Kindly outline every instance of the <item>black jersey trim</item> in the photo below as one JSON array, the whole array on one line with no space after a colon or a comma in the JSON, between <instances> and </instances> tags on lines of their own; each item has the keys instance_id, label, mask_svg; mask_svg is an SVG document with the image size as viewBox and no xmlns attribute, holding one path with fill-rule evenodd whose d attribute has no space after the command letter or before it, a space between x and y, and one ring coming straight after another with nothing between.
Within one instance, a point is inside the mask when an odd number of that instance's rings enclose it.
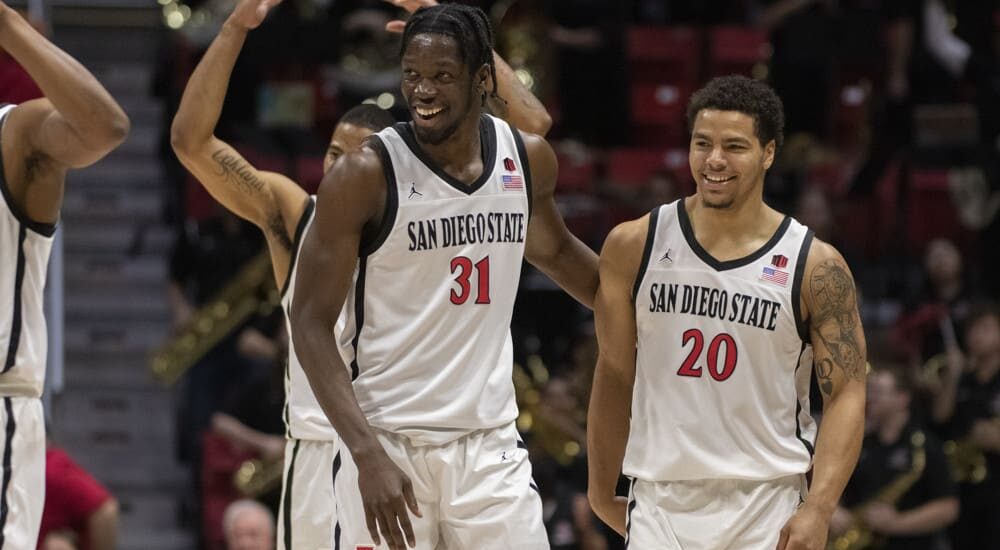
<instances>
[{"instance_id":1,"label":"black jersey trim","mask_svg":"<svg viewBox=\"0 0 1000 550\"><path fill-rule=\"evenodd\" d=\"M292 243L292 247L288 267L286 279L280 292L280 296L283 300L291 285L292 277L296 263L297 257L304 234L305 229L313 215L315 208L315 200L311 197L307 197L305 208L297 224Z\"/></svg>"},{"instance_id":2,"label":"black jersey trim","mask_svg":"<svg viewBox=\"0 0 1000 550\"><path fill-rule=\"evenodd\" d=\"M809 454L811 460L814 455L814 447L812 443L802 437L801 428L800 417L802 410L801 400L796 396L795 429L796 437L804 446ZM796 365L793 374L793 380L799 368L802 366L802 358L807 346L807 342L803 341L801 345L800 352L796 361Z\"/></svg>"},{"instance_id":3,"label":"black jersey trim","mask_svg":"<svg viewBox=\"0 0 1000 550\"><path fill-rule=\"evenodd\" d=\"M5 166L2 152L0 152L0 192L13 216L23 225L35 232L46 237L52 237L56 229L56 224L39 222L30 219L21 209L14 200L13 196L8 186L5 175ZM10 111L9 109L0 120L0 132L2 132L3 125ZM3 103L0 108L7 105Z\"/></svg>"},{"instance_id":4,"label":"black jersey trim","mask_svg":"<svg viewBox=\"0 0 1000 550\"><path fill-rule=\"evenodd\" d=\"M336 482L339 471L341 467L342 460L340 451L338 449L332 464L332 472L331 489L334 496L334 502L331 504L336 508ZM341 531L342 531L339 519L340 514L337 514L337 520L334 527L334 550L340 550L341 546Z\"/></svg>"},{"instance_id":5,"label":"black jersey trim","mask_svg":"<svg viewBox=\"0 0 1000 550\"><path fill-rule=\"evenodd\" d=\"M385 206L381 222L377 232L371 235L369 239L364 239L359 249L359 255L364 256L372 254L380 248L388 238L396 221L398 209L398 190L395 173L389 153L384 143L378 135L371 135L366 143L376 152L382 163L387 191Z\"/></svg>"},{"instance_id":6,"label":"black jersey trim","mask_svg":"<svg viewBox=\"0 0 1000 550\"><path fill-rule=\"evenodd\" d=\"M16 429L16 422L13 410L12 401L10 397L4 397L4 405L6 417L5 440L3 454L3 467L2 486L0 486L0 550L4 547L5 538L4 533L8 516L10 507L8 499L8 492L12 476L12 452L13 440Z\"/></svg>"},{"instance_id":7,"label":"black jersey trim","mask_svg":"<svg viewBox=\"0 0 1000 550\"><path fill-rule=\"evenodd\" d=\"M5 373L15 366L20 341L22 326L22 291L26 265L25 251L26 229L22 223L19 229L15 278L13 292L12 319L5 363L1 372Z\"/></svg>"},{"instance_id":8,"label":"black jersey trim","mask_svg":"<svg viewBox=\"0 0 1000 550\"><path fill-rule=\"evenodd\" d=\"M471 184L467 184L455 178L442 169L422 148L417 140L411 123L397 123L393 127L417 158L447 184L465 194L470 195L482 188L491 178L495 167L497 146L496 127L488 115L482 115L480 119L479 134L483 164L482 174Z\"/></svg>"},{"instance_id":9,"label":"black jersey trim","mask_svg":"<svg viewBox=\"0 0 1000 550\"><path fill-rule=\"evenodd\" d=\"M295 440L288 470L286 473L285 484L285 492L282 505L283 509L283 515L284 535L283 540L284 546L284 550L290 550L293 548L292 543L292 509L291 511L295 463L301 440Z\"/></svg>"},{"instance_id":10,"label":"black jersey trim","mask_svg":"<svg viewBox=\"0 0 1000 550\"><path fill-rule=\"evenodd\" d=\"M802 318L801 303L801 294L802 284L805 268L814 235L813 230L808 230L802 242L797 258L797 262L793 278L791 298L796 325L800 338L804 342L808 342L809 338L808 327L805 319Z\"/></svg>"},{"instance_id":11,"label":"black jersey trim","mask_svg":"<svg viewBox=\"0 0 1000 550\"><path fill-rule=\"evenodd\" d=\"M529 220L532 213L533 205L533 193L532 180L529 159L524 142L519 130L511 124L509 127L514 139L517 152L524 175L525 188L528 204L528 212Z\"/></svg>"},{"instance_id":12,"label":"black jersey trim","mask_svg":"<svg viewBox=\"0 0 1000 550\"><path fill-rule=\"evenodd\" d=\"M648 264L655 238L656 231L658 223L658 218L660 207L655 207L650 211L649 218L649 223L641 261L634 283L632 293L633 303L637 300L639 290L643 279L646 273Z\"/></svg>"},{"instance_id":13,"label":"black jersey trim","mask_svg":"<svg viewBox=\"0 0 1000 550\"><path fill-rule=\"evenodd\" d=\"M683 235L689 246L702 261L717 271L724 271L746 266L761 258L775 246L776 246L789 228L791 220L790 216L785 216L778 228L769 240L761 248L747 256L732 260L720 261L715 258L698 243L689 217L685 207L685 199L680 199L677 204L678 218Z\"/></svg>"},{"instance_id":14,"label":"black jersey trim","mask_svg":"<svg viewBox=\"0 0 1000 550\"><path fill-rule=\"evenodd\" d=\"M360 369L358 361L358 349L360 336L364 323L365 282L367 262L367 256L363 256L359 259L358 272L354 294L355 302L355 319L356 330L351 344L354 352L354 357L351 362L351 380L353 381L357 379L360 373Z\"/></svg>"}]
</instances>

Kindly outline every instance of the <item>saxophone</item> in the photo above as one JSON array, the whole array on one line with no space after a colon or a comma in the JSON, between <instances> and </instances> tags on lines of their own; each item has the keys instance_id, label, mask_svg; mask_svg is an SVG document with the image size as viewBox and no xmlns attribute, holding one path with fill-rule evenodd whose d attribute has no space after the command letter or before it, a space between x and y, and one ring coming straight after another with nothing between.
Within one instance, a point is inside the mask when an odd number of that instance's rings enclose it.
<instances>
[{"instance_id":1,"label":"saxophone","mask_svg":"<svg viewBox=\"0 0 1000 550\"><path fill-rule=\"evenodd\" d=\"M268 493L281 485L283 470L283 459L279 458L274 460L267 461L253 459L243 462L233 476L233 486L243 495L250 498L256 498Z\"/></svg>"},{"instance_id":2,"label":"saxophone","mask_svg":"<svg viewBox=\"0 0 1000 550\"><path fill-rule=\"evenodd\" d=\"M943 445L943 449L949 464L954 479L959 483L980 484L986 477L988 472L986 462L986 458L982 450L971 441L971 436L960 439L946 441Z\"/></svg>"},{"instance_id":3,"label":"saxophone","mask_svg":"<svg viewBox=\"0 0 1000 550\"><path fill-rule=\"evenodd\" d=\"M884 541L865 523L864 513L869 506L876 503L895 505L902 496L920 479L926 466L925 435L920 431L916 431L911 435L910 442L912 450L912 459L911 468L897 477L868 500L851 509L851 514L854 520L854 526L844 533L828 542L826 550L861 550L871 548L878 548L884 545Z\"/></svg>"},{"instance_id":4,"label":"saxophone","mask_svg":"<svg viewBox=\"0 0 1000 550\"><path fill-rule=\"evenodd\" d=\"M151 361L152 374L162 385L171 386L191 367L233 330L255 313L266 315L278 305L280 298L274 282L269 254L266 249L249 261L222 289L214 298L196 311L174 336L154 352Z\"/></svg>"}]
</instances>

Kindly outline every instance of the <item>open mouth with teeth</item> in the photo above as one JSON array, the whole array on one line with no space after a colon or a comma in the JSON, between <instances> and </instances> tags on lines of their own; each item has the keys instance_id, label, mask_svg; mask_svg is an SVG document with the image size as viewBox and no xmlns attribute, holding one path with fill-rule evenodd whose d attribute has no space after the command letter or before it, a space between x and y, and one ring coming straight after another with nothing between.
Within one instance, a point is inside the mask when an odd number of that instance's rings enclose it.
<instances>
[{"instance_id":1,"label":"open mouth with teeth","mask_svg":"<svg viewBox=\"0 0 1000 550\"><path fill-rule=\"evenodd\" d=\"M703 174L703 177L706 183L713 184L723 185L731 181L736 179L736 175L730 176L714 176Z\"/></svg>"},{"instance_id":2,"label":"open mouth with teeth","mask_svg":"<svg viewBox=\"0 0 1000 550\"><path fill-rule=\"evenodd\" d=\"M420 119L425 120L430 120L445 110L443 107L414 107L414 110Z\"/></svg>"}]
</instances>

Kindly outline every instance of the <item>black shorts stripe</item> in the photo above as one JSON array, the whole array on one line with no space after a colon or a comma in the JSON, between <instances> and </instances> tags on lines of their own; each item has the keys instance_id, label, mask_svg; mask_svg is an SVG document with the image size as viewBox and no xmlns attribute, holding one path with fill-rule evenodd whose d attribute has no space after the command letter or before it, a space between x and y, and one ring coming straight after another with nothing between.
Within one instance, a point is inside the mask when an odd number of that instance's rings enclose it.
<instances>
[{"instance_id":1,"label":"black shorts stripe","mask_svg":"<svg viewBox=\"0 0 1000 550\"><path fill-rule=\"evenodd\" d=\"M283 504L284 514L283 513L284 535L284 550L292 550L292 524L291 519L292 513L291 509L293 485L295 462L299 448L300 440L295 440L288 470L286 473L285 484L285 492Z\"/></svg>"},{"instance_id":2,"label":"black shorts stripe","mask_svg":"<svg viewBox=\"0 0 1000 550\"><path fill-rule=\"evenodd\" d=\"M332 490L334 497L333 505L336 510L336 482L337 476L341 467L341 455L339 450L334 459L332 467ZM334 529L334 550L340 550L341 546L341 528L338 514Z\"/></svg>"},{"instance_id":3,"label":"black shorts stripe","mask_svg":"<svg viewBox=\"0 0 1000 550\"><path fill-rule=\"evenodd\" d=\"M636 506L637 502L634 494L636 479L632 478L630 482L628 498L629 502L628 503L626 516L625 543L625 550L628 550L630 542L630 533L632 514Z\"/></svg>"},{"instance_id":4,"label":"black shorts stripe","mask_svg":"<svg viewBox=\"0 0 1000 550\"><path fill-rule=\"evenodd\" d=\"M16 427L11 398L5 396L4 401L5 413L7 417L6 424L3 457L2 461L3 468L2 485L0 485L0 550L3 550L5 541L4 533L9 512L8 492L12 476L12 445Z\"/></svg>"},{"instance_id":5,"label":"black shorts stripe","mask_svg":"<svg viewBox=\"0 0 1000 550\"><path fill-rule=\"evenodd\" d=\"M14 288L12 320L6 358L2 373L8 372L15 365L20 340L22 325L22 290L25 271L25 253L24 248L26 236L26 227L22 223L19 228L17 261Z\"/></svg>"}]
</instances>

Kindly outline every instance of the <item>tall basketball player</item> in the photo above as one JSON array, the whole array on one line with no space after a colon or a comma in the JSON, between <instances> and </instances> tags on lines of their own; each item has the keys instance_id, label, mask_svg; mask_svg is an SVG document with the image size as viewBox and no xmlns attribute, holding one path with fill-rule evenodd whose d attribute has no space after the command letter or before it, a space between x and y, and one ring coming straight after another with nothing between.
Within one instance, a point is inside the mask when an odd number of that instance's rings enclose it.
<instances>
[{"instance_id":1,"label":"tall basketball player","mask_svg":"<svg viewBox=\"0 0 1000 550\"><path fill-rule=\"evenodd\" d=\"M0 340L4 354L0 371L0 394L3 398L0 423L4 428L2 447L3 475L0 484L0 550L35 548L44 500L45 434L41 399L44 382L47 346L45 321L43 315L43 291L49 254L62 200L67 169L85 167L101 159L125 139L130 121L115 100L85 68L38 33L14 10L0 2L0 46L25 68L46 97L0 108L0 163L2 167L0 213Z\"/></svg>"},{"instance_id":2,"label":"tall basketball player","mask_svg":"<svg viewBox=\"0 0 1000 550\"><path fill-rule=\"evenodd\" d=\"M265 233L277 286L282 289L282 303L287 313L294 295L295 259L306 230L312 222L314 202L298 184L281 174L257 170L231 146L213 135L220 114L232 71L248 31L260 25L267 13L278 2L266 0L245 0L239 3L198 65L189 80L172 127L172 145L182 162L225 207L257 225ZM295 353L294 346L290 346L286 387L286 430L285 475L278 530L278 549L333 547L337 517L330 474L335 464L337 435L313 395ZM373 105L360 105L346 112L334 130L324 162L325 172L342 153L358 150L367 136L392 124L392 115ZM514 77L513 73L504 63L498 79L501 87L519 99L509 107L510 117L531 123L533 130L543 133L548 129L549 119L540 103ZM417 2L409 1L404 6L415 10Z\"/></svg>"},{"instance_id":3,"label":"tall basketball player","mask_svg":"<svg viewBox=\"0 0 1000 550\"><path fill-rule=\"evenodd\" d=\"M600 284L595 309L600 350L588 419L589 497L596 513L638 549L654 548L775 550L825 548L828 523L858 457L863 428L865 392L865 340L859 317L853 278L841 255L796 221L768 207L762 200L763 178L782 142L783 115L781 101L767 85L742 76L715 78L693 96L687 111L692 134L688 159L698 188L694 195L657 208L643 218L617 226L608 237L600 257ZM808 401L811 368L815 370L824 399L822 427L817 432ZM614 498L619 471L633 479L628 500ZM807 497L804 474L813 471Z\"/></svg>"},{"instance_id":4,"label":"tall basketball player","mask_svg":"<svg viewBox=\"0 0 1000 550\"><path fill-rule=\"evenodd\" d=\"M418 10L407 22L402 41L402 91L414 121L381 131L359 151L341 157L321 184L314 223L303 244L291 313L292 335L300 361L324 411L343 439L333 486L340 516L335 548L547 549L540 498L532 486L530 465L513 423L517 415L512 378L512 351L509 326L523 255L584 304L591 305L596 287L596 255L568 232L554 205L553 194L557 167L553 150L544 140L481 112L483 104L496 93L491 27L483 11L460 5L444 5ZM335 335L333 329L343 308L347 325Z\"/></svg>"}]
</instances>

